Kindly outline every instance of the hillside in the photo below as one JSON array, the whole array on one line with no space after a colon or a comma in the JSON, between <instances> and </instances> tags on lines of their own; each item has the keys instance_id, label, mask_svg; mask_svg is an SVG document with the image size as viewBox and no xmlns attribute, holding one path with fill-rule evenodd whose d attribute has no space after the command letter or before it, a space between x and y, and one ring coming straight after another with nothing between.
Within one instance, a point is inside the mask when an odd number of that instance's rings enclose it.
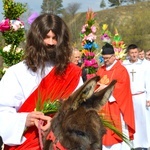
<instances>
[{"instance_id":1,"label":"hillside","mask_svg":"<svg viewBox=\"0 0 150 150\"><path fill-rule=\"evenodd\" d=\"M114 33L114 29L115 27L117 28L119 33L122 37L126 44L127 45L131 43L134 43L145 50L146 50L150 49L150 28L149 30L150 24L150 1L148 2L140 2L136 4L133 5L123 6L118 7L104 10L96 12L96 20L99 27L97 34L100 35L102 24L105 23L109 25L109 28L112 33ZM84 13L80 13L76 14L74 18L64 18L70 28L72 36L72 39L76 45L80 46L81 40L79 34L82 26L85 22L86 12Z\"/></svg>"}]
</instances>

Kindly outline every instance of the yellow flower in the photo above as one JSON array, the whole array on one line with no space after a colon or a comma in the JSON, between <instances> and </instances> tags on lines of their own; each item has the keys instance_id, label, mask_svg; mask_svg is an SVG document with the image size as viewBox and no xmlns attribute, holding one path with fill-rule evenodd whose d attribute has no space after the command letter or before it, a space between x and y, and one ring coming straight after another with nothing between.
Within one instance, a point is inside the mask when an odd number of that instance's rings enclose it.
<instances>
[{"instance_id":1,"label":"yellow flower","mask_svg":"<svg viewBox=\"0 0 150 150\"><path fill-rule=\"evenodd\" d=\"M104 31L107 30L108 26L107 24L103 24L102 28Z\"/></svg>"}]
</instances>

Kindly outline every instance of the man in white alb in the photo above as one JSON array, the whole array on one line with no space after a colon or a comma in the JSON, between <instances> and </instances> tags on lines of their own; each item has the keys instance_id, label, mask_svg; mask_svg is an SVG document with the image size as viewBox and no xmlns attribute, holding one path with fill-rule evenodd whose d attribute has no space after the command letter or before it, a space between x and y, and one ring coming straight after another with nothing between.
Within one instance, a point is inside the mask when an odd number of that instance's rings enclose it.
<instances>
[{"instance_id":1,"label":"man in white alb","mask_svg":"<svg viewBox=\"0 0 150 150\"><path fill-rule=\"evenodd\" d=\"M128 71L130 78L131 88L133 101L135 116L135 131L133 143L134 148L139 148L142 150L147 150L148 147L150 147L150 136L149 132L150 124L150 82L150 69L148 63L143 63L142 60L138 59L138 47L134 44L130 44L127 49L128 57L129 55L129 60L125 60L123 63L123 64L126 68Z\"/></svg>"}]
</instances>

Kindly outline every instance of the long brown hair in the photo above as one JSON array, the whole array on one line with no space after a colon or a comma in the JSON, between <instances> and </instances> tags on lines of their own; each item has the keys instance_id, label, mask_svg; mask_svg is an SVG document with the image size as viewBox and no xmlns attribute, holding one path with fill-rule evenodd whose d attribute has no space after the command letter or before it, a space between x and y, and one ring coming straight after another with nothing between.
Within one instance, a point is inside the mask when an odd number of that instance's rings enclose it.
<instances>
[{"instance_id":1,"label":"long brown hair","mask_svg":"<svg viewBox=\"0 0 150 150\"><path fill-rule=\"evenodd\" d=\"M45 63L48 62L52 63L55 65L56 69L56 73L57 75L61 75L64 73L67 66L70 61L71 51L70 43L70 39L69 30L66 24L59 16L51 14L43 14L36 18L32 24L27 36L26 46L25 57L25 63L27 64L28 68L35 72L40 68L44 71ZM55 34L57 42L57 44L54 49L55 53L54 57L49 58L48 49L47 51L48 48L44 42L44 38L45 38L47 34L50 30Z\"/></svg>"}]
</instances>

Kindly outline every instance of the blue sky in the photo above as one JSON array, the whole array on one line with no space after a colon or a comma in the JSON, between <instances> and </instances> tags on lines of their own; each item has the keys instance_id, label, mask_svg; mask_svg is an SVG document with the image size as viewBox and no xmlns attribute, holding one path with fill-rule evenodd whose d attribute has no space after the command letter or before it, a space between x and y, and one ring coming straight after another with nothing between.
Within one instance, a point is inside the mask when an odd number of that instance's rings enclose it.
<instances>
[{"instance_id":1,"label":"blue sky","mask_svg":"<svg viewBox=\"0 0 150 150\"><path fill-rule=\"evenodd\" d=\"M67 3L76 2L81 4L81 6L79 10L81 12L86 12L88 9L89 8L93 10L94 11L99 11L100 9L100 4L101 0L63 0L63 7L65 7L69 4ZM41 5L43 1L44 0L14 0L15 2L28 3L29 8L32 9L33 12L40 12L41 10ZM3 5L2 0L0 0L0 22L3 18L3 17L1 13L3 12Z\"/></svg>"}]
</instances>

